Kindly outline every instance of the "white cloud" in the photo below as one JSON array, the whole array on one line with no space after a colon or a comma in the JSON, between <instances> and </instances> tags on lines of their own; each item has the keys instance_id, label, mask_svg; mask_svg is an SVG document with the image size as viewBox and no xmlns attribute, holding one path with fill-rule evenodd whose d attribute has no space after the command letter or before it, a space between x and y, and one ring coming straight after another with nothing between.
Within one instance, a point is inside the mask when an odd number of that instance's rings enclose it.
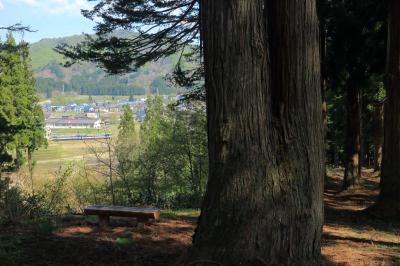
<instances>
[{"instance_id":1,"label":"white cloud","mask_svg":"<svg viewBox=\"0 0 400 266\"><path fill-rule=\"evenodd\" d=\"M2 2L0 0L0 10L4 8L4 6Z\"/></svg>"},{"instance_id":2,"label":"white cloud","mask_svg":"<svg viewBox=\"0 0 400 266\"><path fill-rule=\"evenodd\" d=\"M28 5L33 8L38 9L47 13L55 15L60 14L80 14L80 9L87 9L91 7L86 0L13 0L17 3Z\"/></svg>"}]
</instances>

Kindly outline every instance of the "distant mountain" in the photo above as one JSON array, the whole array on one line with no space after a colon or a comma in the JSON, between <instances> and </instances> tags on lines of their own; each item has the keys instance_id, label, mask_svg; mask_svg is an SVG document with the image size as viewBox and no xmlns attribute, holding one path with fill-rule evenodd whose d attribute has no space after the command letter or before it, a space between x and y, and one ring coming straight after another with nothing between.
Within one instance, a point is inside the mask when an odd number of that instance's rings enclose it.
<instances>
[{"instance_id":1,"label":"distant mountain","mask_svg":"<svg viewBox=\"0 0 400 266\"><path fill-rule=\"evenodd\" d=\"M114 76L109 75L91 63L83 63L74 65L66 69L61 65L65 60L62 55L57 53L52 49L61 43L75 44L83 40L84 35L75 35L67 37L50 39L44 39L30 45L30 50L34 72L37 82L37 88L39 93L45 94L49 97L55 91L74 91L81 94L94 95L127 95L151 93L157 91L162 94L172 94L177 93L177 88L172 88L164 79L165 75L171 73L178 59L178 55L174 55L158 61L147 64L135 72L129 74ZM119 36L124 33L118 33Z\"/></svg>"}]
</instances>

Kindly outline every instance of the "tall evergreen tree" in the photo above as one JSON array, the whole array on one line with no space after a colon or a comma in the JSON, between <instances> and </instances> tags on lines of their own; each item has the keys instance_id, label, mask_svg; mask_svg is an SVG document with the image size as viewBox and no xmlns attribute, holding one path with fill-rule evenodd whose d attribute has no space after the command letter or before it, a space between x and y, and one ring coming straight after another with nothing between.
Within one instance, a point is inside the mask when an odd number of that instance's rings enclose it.
<instances>
[{"instance_id":1,"label":"tall evergreen tree","mask_svg":"<svg viewBox=\"0 0 400 266\"><path fill-rule=\"evenodd\" d=\"M365 138L363 137L362 116L369 101L366 97L367 93L372 95L371 91L378 93L378 86L370 86L373 77L381 76L384 71L385 29L385 7L383 1L379 2L370 0L362 1L350 0L348 1L325 1L325 18L327 47L326 67L329 89L328 94L330 102L330 116L328 136L328 143L330 143L330 152L335 158L340 156L345 168L343 187L345 189L357 183L361 175L361 168L363 163L365 150ZM346 123L343 123L343 114L346 110ZM345 150L343 156L339 154L341 149Z\"/></svg>"},{"instance_id":2,"label":"tall evergreen tree","mask_svg":"<svg viewBox=\"0 0 400 266\"><path fill-rule=\"evenodd\" d=\"M26 108L28 112L26 114L24 124L24 130L19 134L23 140L18 146L26 150L28 159L28 167L31 179L32 181L33 175L33 165L32 156L33 152L43 146L47 145L47 141L45 137L44 120L44 115L42 109L38 104L39 100L37 94L35 85L35 81L31 65L31 60L29 54L29 47L27 43L22 43L20 46L20 52L22 61L22 65L24 70L24 93L27 100L27 104Z\"/></svg>"},{"instance_id":3,"label":"tall evergreen tree","mask_svg":"<svg viewBox=\"0 0 400 266\"><path fill-rule=\"evenodd\" d=\"M389 13L388 26L389 30L388 39L387 64L387 98L384 113L384 143L382 164L381 181L380 185L381 189L377 205L380 209L381 215L395 217L400 220L400 169L399 165L400 159L400 74L400 1L394 0L389 0Z\"/></svg>"},{"instance_id":4,"label":"tall evergreen tree","mask_svg":"<svg viewBox=\"0 0 400 266\"><path fill-rule=\"evenodd\" d=\"M244 1L202 0L201 5L205 63L208 122L209 157L210 168L208 185L190 259L194 261L209 261L225 265L311 265L318 264L323 216L322 198L324 154L323 150L318 19L315 0L263 0Z\"/></svg>"},{"instance_id":5,"label":"tall evergreen tree","mask_svg":"<svg viewBox=\"0 0 400 266\"><path fill-rule=\"evenodd\" d=\"M41 108L38 104L39 99L36 94L35 83L30 63L28 43L23 43L17 44L11 33L8 33L6 42L1 45L0 58L1 69L0 82L0 87L2 94L2 109L0 117L3 121L0 132L1 136L1 164L11 166L12 157L9 152L13 149L16 155L14 166L19 167L22 162L24 151L28 152L29 169L32 177L32 152L42 146L46 144L44 125L44 116Z\"/></svg>"},{"instance_id":6,"label":"tall evergreen tree","mask_svg":"<svg viewBox=\"0 0 400 266\"><path fill-rule=\"evenodd\" d=\"M374 170L378 172L381 168L382 158L383 145L384 139L384 101L380 101L375 104L374 117Z\"/></svg>"},{"instance_id":7,"label":"tall evergreen tree","mask_svg":"<svg viewBox=\"0 0 400 266\"><path fill-rule=\"evenodd\" d=\"M24 78L24 69L22 64L18 46L11 32L8 32L6 41L1 45L0 56L1 67L0 72L0 86L2 99L1 110L1 141L0 150L1 157L0 161L2 170L6 167L11 167L12 158L10 151L15 148L18 143L19 136L18 133L24 129L24 119L27 114L26 105L27 107L27 98L25 93Z\"/></svg>"},{"instance_id":8,"label":"tall evergreen tree","mask_svg":"<svg viewBox=\"0 0 400 266\"><path fill-rule=\"evenodd\" d=\"M118 138L124 138L128 137L133 134L134 134L135 128L133 113L133 112L129 105L125 105L123 109L124 109L124 112L121 118L121 119L118 129L119 127L119 134Z\"/></svg>"},{"instance_id":9,"label":"tall evergreen tree","mask_svg":"<svg viewBox=\"0 0 400 266\"><path fill-rule=\"evenodd\" d=\"M145 202L157 202L157 187L156 183L158 176L158 171L161 167L161 161L159 160L160 156L158 147L169 133L171 129L169 118L166 114L167 110L163 107L163 99L159 96L149 96L146 101L147 105L146 115L141 126L140 136L141 144L144 148L143 152L144 156L140 160L141 167L145 170L145 177L142 181L146 189L142 192Z\"/></svg>"},{"instance_id":10,"label":"tall evergreen tree","mask_svg":"<svg viewBox=\"0 0 400 266\"><path fill-rule=\"evenodd\" d=\"M178 51L184 51L184 47L197 42L202 48L199 31L203 37L207 85L207 100L210 173L207 193L194 242L193 258L209 259L227 264L252 264L259 260L275 264L315 263L319 256L322 221L323 154L318 25L315 0L280 0L224 1L220 0L140 1L117 1L101 1L93 10L83 13L91 19L102 18L96 29L99 35L75 47L61 46L57 50L74 60L93 60L112 73L127 71L144 63ZM158 138L161 120L156 114L146 113L146 121L160 121L160 123L143 123L143 130L148 140ZM122 39L110 33L117 28L142 30L136 38ZM201 69L191 74L201 74Z\"/></svg>"}]
</instances>

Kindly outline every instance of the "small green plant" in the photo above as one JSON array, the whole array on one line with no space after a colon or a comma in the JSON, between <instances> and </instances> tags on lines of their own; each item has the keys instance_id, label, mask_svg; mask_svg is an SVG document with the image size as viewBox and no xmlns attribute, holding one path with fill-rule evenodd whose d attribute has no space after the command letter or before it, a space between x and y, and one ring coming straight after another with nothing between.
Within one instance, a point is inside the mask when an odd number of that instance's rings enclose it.
<instances>
[{"instance_id":1,"label":"small green plant","mask_svg":"<svg viewBox=\"0 0 400 266\"><path fill-rule=\"evenodd\" d=\"M199 216L200 214L200 210L198 209L181 209L177 210L171 209L166 209L168 210L164 210L161 212L161 216L162 218L171 219L176 219L180 217L186 217L195 218Z\"/></svg>"},{"instance_id":2,"label":"small green plant","mask_svg":"<svg viewBox=\"0 0 400 266\"><path fill-rule=\"evenodd\" d=\"M128 245L133 243L134 242L131 234L125 234L125 235L118 237L117 238L115 241L117 244L122 245Z\"/></svg>"},{"instance_id":3,"label":"small green plant","mask_svg":"<svg viewBox=\"0 0 400 266\"><path fill-rule=\"evenodd\" d=\"M54 220L48 218L44 218L46 219L40 220L38 222L38 231L39 235L43 236L47 236L51 234L57 227L57 225Z\"/></svg>"}]
</instances>

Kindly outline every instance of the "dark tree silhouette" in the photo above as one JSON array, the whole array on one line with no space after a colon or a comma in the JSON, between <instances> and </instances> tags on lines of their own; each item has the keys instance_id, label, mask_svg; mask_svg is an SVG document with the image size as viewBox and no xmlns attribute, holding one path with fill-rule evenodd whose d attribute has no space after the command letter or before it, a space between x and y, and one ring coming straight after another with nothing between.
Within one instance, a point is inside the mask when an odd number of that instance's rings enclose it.
<instances>
[{"instance_id":1,"label":"dark tree silhouette","mask_svg":"<svg viewBox=\"0 0 400 266\"><path fill-rule=\"evenodd\" d=\"M381 177L381 191L379 197L377 206L382 216L386 216L400 218L400 169L399 165L400 159L400 74L400 1L394 0L389 1L388 32L387 71L387 98L384 109L384 142Z\"/></svg>"}]
</instances>

